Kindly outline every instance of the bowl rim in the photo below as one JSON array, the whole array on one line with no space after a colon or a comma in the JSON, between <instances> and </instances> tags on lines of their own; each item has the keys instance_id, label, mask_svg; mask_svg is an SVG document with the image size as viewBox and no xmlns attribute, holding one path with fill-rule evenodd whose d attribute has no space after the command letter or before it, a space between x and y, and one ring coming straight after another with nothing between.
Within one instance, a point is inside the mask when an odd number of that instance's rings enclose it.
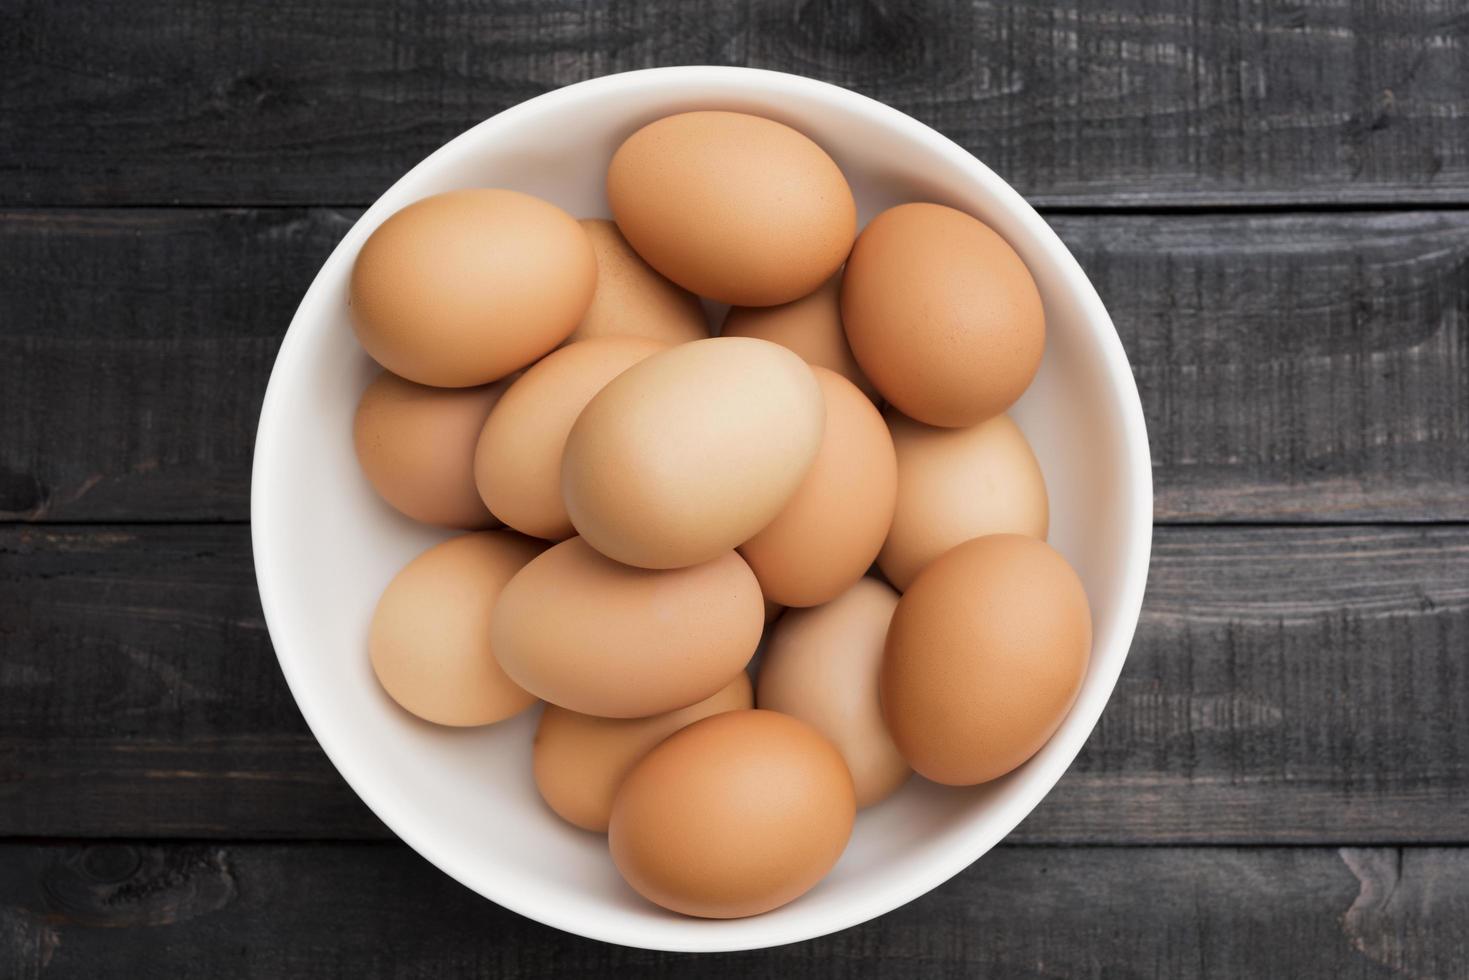
<instances>
[{"instance_id":1,"label":"bowl rim","mask_svg":"<svg viewBox=\"0 0 1469 980\"><path fill-rule=\"evenodd\" d=\"M388 829L434 866L472 891L513 912L565 932L616 945L676 952L714 952L766 948L812 939L861 924L915 900L969 867L1012 831L1053 790L1095 728L1128 655L1141 609L1150 558L1153 525L1151 460L1140 396L1119 335L1097 292L1069 249L1023 197L976 157L941 133L895 108L840 86L803 76L757 68L694 65L643 69L596 77L546 92L488 117L437 148L387 188L342 237L313 278L281 342L264 395L256 434L251 479L251 541L256 580L267 630L287 685L314 738L351 789ZM677 941L656 933L642 937L622 934L595 918L565 913L553 903L528 902L497 881L471 881L456 868L455 856L399 815L393 801L361 776L329 726L324 726L295 664L300 643L285 632L284 602L269 570L284 559L268 535L273 516L267 488L278 480L268 448L274 433L287 424L286 377L300 360L297 351L324 296L323 272L345 261L364 227L374 227L393 191L482 132L509 120L652 83L672 87L701 84L792 90L865 115L944 158L968 176L1001 209L1020 222L1055 265L1064 289L1078 304L1087 330L1095 335L1122 421L1124 517L1130 528L1123 547L1123 574L1111 630L1094 637L1093 651L1120 646L1122 653L1094 678L1073 707L1087 721L1053 736L1052 778L1034 780L1001 819L980 824L937 859L915 868L897 885L819 921L815 930L774 921L759 935L708 930L681 930Z\"/></svg>"}]
</instances>

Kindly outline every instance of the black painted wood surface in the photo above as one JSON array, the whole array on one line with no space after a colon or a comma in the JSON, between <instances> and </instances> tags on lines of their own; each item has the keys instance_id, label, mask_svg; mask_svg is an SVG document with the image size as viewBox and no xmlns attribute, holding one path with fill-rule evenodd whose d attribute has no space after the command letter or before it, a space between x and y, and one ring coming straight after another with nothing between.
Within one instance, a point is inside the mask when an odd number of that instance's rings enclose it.
<instances>
[{"instance_id":1,"label":"black painted wood surface","mask_svg":"<svg viewBox=\"0 0 1469 980\"><path fill-rule=\"evenodd\" d=\"M1469 526L1340 526L1291 528L1159 528L1146 604L1130 660L1100 724L1067 777L1014 836L1019 841L1053 843L1456 843L1469 841L1469 714L1460 708L1469 673ZM10 629L0 728L0 835L89 837L374 838L387 833L341 782L308 733L279 675L257 603L245 526L31 526L0 531L0 620Z\"/></svg>"},{"instance_id":2,"label":"black painted wood surface","mask_svg":"<svg viewBox=\"0 0 1469 980\"><path fill-rule=\"evenodd\" d=\"M1140 384L1155 465L1157 518L1164 522L1400 520L1469 520L1469 211L1287 215L1056 215L1050 220L1091 274L1117 325ZM250 456L259 404L277 345L308 283L358 212L328 209L0 211L0 382L0 514L27 521L246 520Z\"/></svg>"},{"instance_id":3,"label":"black painted wood surface","mask_svg":"<svg viewBox=\"0 0 1469 980\"><path fill-rule=\"evenodd\" d=\"M1460 977L1468 950L1462 924L1469 915L1469 853L1459 849L1423 848L1001 848L925 898L869 924L818 940L760 952L695 956L633 950L566 936L482 901L399 846L330 844L20 844L0 845L0 865L15 873L0 880L0 974L18 978L91 975L100 962L122 963L135 976L416 978L625 976L703 980L810 977L966 978L971 977Z\"/></svg>"},{"instance_id":4,"label":"black painted wood surface","mask_svg":"<svg viewBox=\"0 0 1469 980\"><path fill-rule=\"evenodd\" d=\"M0 4L0 977L199 976L939 976L1469 976L1469 417L1469 8L1459 0L1364 0L1353 4L1139 0L1103 4L845 0L289 0L285 3L13 0ZM537 93L608 72L679 62L750 65L812 74L887 101L955 138L1036 202L1077 255L1111 309L1143 393L1157 481L1155 557L1138 638L1111 705L1069 775L1000 850L911 906L836 936L782 949L699 959L617 949L562 935L481 901L393 841L325 761L284 687L259 613L246 527L254 420L277 345L307 282L360 211L410 164L471 123Z\"/></svg>"},{"instance_id":5,"label":"black painted wood surface","mask_svg":"<svg viewBox=\"0 0 1469 980\"><path fill-rule=\"evenodd\" d=\"M490 114L544 91L593 76L658 65L737 64L814 75L892 104L956 139L1039 203L1054 205L1463 202L1469 198L1469 147L1462 134L1469 101L1465 9L1453 0L1365 0L1353 4L1148 0L976 3L965 0L600 0L289 0L274 3L131 0L125 8L89 0L9 0L0 27L0 64L5 64L0 202L45 205L115 203L365 203L439 144Z\"/></svg>"}]
</instances>

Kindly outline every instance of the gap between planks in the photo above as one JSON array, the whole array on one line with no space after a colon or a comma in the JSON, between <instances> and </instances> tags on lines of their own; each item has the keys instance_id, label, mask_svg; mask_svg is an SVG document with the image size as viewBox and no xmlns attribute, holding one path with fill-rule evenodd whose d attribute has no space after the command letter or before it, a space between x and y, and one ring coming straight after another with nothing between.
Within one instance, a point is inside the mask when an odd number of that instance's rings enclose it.
<instances>
[{"instance_id":1,"label":"gap between planks","mask_svg":"<svg viewBox=\"0 0 1469 980\"><path fill-rule=\"evenodd\" d=\"M1349 849L1408 851L1456 850L1469 849L1469 839L1427 842L1413 841L1334 839L1305 842L1273 841L1217 841L1205 840L1064 842L1060 841L1013 841L1004 838L990 850L1034 851L1215 850L1293 851L1301 852ZM390 833L381 837L289 837L271 836L185 837L124 835L78 836L0 835L0 845L46 847L141 846L154 847L266 847L301 848L326 846L371 849L410 847L404 840Z\"/></svg>"},{"instance_id":2,"label":"gap between planks","mask_svg":"<svg viewBox=\"0 0 1469 980\"><path fill-rule=\"evenodd\" d=\"M1459 212L1469 211L1469 200L1441 200L1412 198L1399 200L1368 200L1230 201L1166 204L1101 203L1080 205L1030 200L1032 207L1043 216L1233 216L1317 214ZM0 211L18 213L140 211L146 210L195 212L238 211L364 210L376 202L359 200L343 201L281 202L242 200L209 200L182 202L145 200L94 203L56 202L19 202L0 205Z\"/></svg>"},{"instance_id":3,"label":"gap between planks","mask_svg":"<svg viewBox=\"0 0 1469 980\"><path fill-rule=\"evenodd\" d=\"M1322 521L1244 520L1217 520L1195 521L1168 519L1152 521L1153 528L1179 528L1199 530L1216 529L1315 529L1375 527L1388 528L1456 528L1469 527L1469 520L1416 518L1386 520L1365 518L1360 520L1334 518ZM112 519L108 518L51 520L45 518L21 519L0 517L0 528L48 527L52 529L114 527L120 528L185 527L249 527L252 521L246 519Z\"/></svg>"}]
</instances>

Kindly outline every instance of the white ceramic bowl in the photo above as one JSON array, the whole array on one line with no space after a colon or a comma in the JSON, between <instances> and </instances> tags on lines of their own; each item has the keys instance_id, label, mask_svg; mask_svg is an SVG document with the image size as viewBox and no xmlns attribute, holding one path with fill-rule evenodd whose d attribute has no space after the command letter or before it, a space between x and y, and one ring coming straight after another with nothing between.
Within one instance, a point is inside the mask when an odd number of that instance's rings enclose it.
<instances>
[{"instance_id":1,"label":"white ceramic bowl","mask_svg":"<svg viewBox=\"0 0 1469 980\"><path fill-rule=\"evenodd\" d=\"M631 72L576 84L530 100L474 127L431 155L389 189L342 239L307 292L281 346L262 408L253 470L252 525L255 564L265 617L286 679L315 736L348 783L393 831L435 865L482 895L521 914L573 933L625 945L688 951L742 950L807 939L860 923L916 898L970 865L1017 825L1056 783L1092 731L1126 657L1140 609L1150 549L1151 473L1143 417L1128 362L1103 304L1062 241L1011 187L949 139L890 107L826 83L784 74L738 68L686 67ZM742 110L784 121L820 142L847 174L864 222L883 208L905 201L937 201L973 213L1003 234L1029 265L1045 302L1049 341L1038 377L1014 411L1042 463L1052 502L1051 542L1069 559L1085 583L1094 615L1095 647L1079 700L1051 742L1019 770L986 786L958 790L912 780L897 796L860 814L849 848L831 875L801 899L760 917L725 921L685 918L654 908L623 885L601 837L570 828L543 806L532 783L529 747L537 712L482 730L450 730L419 722L394 706L375 682L366 653L367 626L377 598L397 569L447 533L414 524L380 502L357 468L350 434L355 403L375 369L352 335L347 305L349 271L363 239L386 217L417 198L460 187L500 186L540 195L579 216L606 215L603 175L614 148L639 126L672 112L712 108Z\"/></svg>"}]
</instances>

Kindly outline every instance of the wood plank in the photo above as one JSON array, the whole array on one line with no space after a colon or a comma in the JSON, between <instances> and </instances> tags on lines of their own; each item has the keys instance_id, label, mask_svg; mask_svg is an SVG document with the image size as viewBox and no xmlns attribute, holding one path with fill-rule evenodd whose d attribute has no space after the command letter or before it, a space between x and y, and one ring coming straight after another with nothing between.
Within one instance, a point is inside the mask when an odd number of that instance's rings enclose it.
<instances>
[{"instance_id":1,"label":"wood plank","mask_svg":"<svg viewBox=\"0 0 1469 980\"><path fill-rule=\"evenodd\" d=\"M1469 688L1469 527L1264 529L1157 529L1143 616L1128 664L1099 726L1051 801L1021 829L1028 839L1273 842L1469 841L1469 721L1459 707Z\"/></svg>"},{"instance_id":2,"label":"wood plank","mask_svg":"<svg viewBox=\"0 0 1469 980\"><path fill-rule=\"evenodd\" d=\"M1304 521L1469 519L1469 244L1469 213L1194 217L1054 218L1053 224L1089 274L1110 310L1132 363L1144 404L1156 479L1155 515L1161 521Z\"/></svg>"},{"instance_id":3,"label":"wood plank","mask_svg":"<svg viewBox=\"0 0 1469 980\"><path fill-rule=\"evenodd\" d=\"M1149 595L1133 652L1104 718L1069 774L1013 839L1049 843L1457 843L1469 841L1469 716L1461 709L1469 690L1469 526L1261 529L1164 528L1157 533ZM237 526L78 528L10 526L0 534L0 836L377 837L386 833L335 775L311 740L282 681L256 605L246 528Z\"/></svg>"},{"instance_id":4,"label":"wood plank","mask_svg":"<svg viewBox=\"0 0 1469 980\"><path fill-rule=\"evenodd\" d=\"M1339 521L1469 519L1469 244L1469 212L1401 214L1056 217L1053 222L1089 271L1112 312L1140 382L1153 445L1159 521ZM281 334L314 272L357 214L351 210L170 210L0 211L0 432L0 518L31 520L246 520L250 455L259 403Z\"/></svg>"},{"instance_id":5,"label":"wood plank","mask_svg":"<svg viewBox=\"0 0 1469 980\"><path fill-rule=\"evenodd\" d=\"M0 218L0 362L0 517L89 519L247 519L249 473L255 423L279 339L318 267L355 217L329 211L158 211L10 212Z\"/></svg>"},{"instance_id":6,"label":"wood plank","mask_svg":"<svg viewBox=\"0 0 1469 980\"><path fill-rule=\"evenodd\" d=\"M1099 8L1073 0L1036 4L981 4L952 0L900 5L659 0L633 5L567 0L528 4L511 0L336 0L272 5L267 17L254 4L137 0L124 18L84 0L37 0L8 5L0 21L0 62L8 66L0 93L0 202L46 205L116 203L367 203L426 153L481 119L536 94L586 78L659 64L735 64L791 71L835 82L892 104L957 140L1040 204L1223 204L1271 202L1458 201L1469 199L1469 141L1465 141L1469 55L1462 12L1435 0L1374 0L1352 4L1260 5L1213 0L1182 6L1156 0L1126 0Z\"/></svg>"},{"instance_id":7,"label":"wood plank","mask_svg":"<svg viewBox=\"0 0 1469 980\"><path fill-rule=\"evenodd\" d=\"M14 978L111 976L124 962L131 976L165 976L535 977L627 975L700 978L1054 976L1204 977L1327 976L1346 978L1458 976L1469 953L1462 925L1469 912L1469 852L1458 849L1087 849L1001 848L936 891L875 921L808 943L720 956L664 954L607 945L563 934L482 900L402 847L342 845L102 845L89 847L20 844L0 846L0 973Z\"/></svg>"}]
</instances>

